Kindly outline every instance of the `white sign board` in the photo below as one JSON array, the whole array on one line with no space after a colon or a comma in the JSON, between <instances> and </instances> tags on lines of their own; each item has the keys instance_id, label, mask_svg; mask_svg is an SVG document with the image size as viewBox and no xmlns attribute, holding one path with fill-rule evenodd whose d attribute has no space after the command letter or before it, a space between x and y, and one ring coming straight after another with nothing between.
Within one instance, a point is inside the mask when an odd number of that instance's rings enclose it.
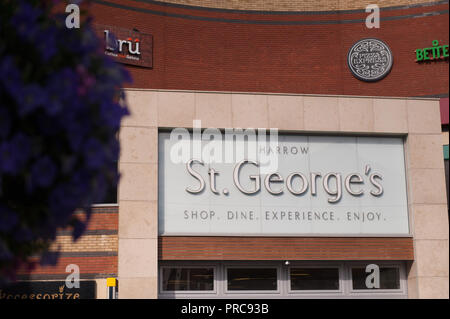
<instances>
[{"instance_id":1,"label":"white sign board","mask_svg":"<svg viewBox=\"0 0 450 319\"><path fill-rule=\"evenodd\" d=\"M409 235L403 142L402 138L286 135L278 136L278 145L259 144L254 155L243 154L230 161L203 157L195 153L183 154L183 159L176 158L175 154L181 154L182 146L191 151L200 145L204 153L214 154L210 139L203 135L203 139L186 132L184 139L171 137L170 133L159 133L159 235L210 235L293 236L336 235L340 236L389 235ZM259 154L276 155L276 164L269 172L261 166ZM230 155L223 138L215 149L223 157Z\"/></svg>"}]
</instances>

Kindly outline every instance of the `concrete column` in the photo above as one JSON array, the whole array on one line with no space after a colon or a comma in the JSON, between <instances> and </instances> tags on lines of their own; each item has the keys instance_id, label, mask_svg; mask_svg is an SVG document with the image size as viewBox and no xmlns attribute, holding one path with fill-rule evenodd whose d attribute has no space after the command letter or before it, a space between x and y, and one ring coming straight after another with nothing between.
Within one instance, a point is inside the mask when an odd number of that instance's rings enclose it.
<instances>
[{"instance_id":1,"label":"concrete column","mask_svg":"<svg viewBox=\"0 0 450 319\"><path fill-rule=\"evenodd\" d=\"M157 298L157 286L158 256L157 252L158 222L157 202L158 192L158 163L157 98L157 92L138 90L125 90L131 115L124 120L120 131L121 153L119 164L121 179L118 192L119 210L118 277L118 292L119 298Z\"/></svg>"},{"instance_id":2,"label":"concrete column","mask_svg":"<svg viewBox=\"0 0 450 319\"><path fill-rule=\"evenodd\" d=\"M408 293L410 298L449 298L449 230L445 183L445 175L442 149L439 101L407 100L408 124L408 134L406 147L409 195L409 208L411 219L411 228L414 238L415 261L410 264L408 271Z\"/></svg>"}]
</instances>

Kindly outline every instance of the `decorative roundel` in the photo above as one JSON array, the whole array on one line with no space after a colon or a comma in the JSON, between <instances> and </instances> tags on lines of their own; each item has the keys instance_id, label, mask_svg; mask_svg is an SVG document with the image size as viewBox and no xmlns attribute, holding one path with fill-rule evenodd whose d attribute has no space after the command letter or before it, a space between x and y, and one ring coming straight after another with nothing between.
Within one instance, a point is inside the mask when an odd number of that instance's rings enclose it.
<instances>
[{"instance_id":1,"label":"decorative roundel","mask_svg":"<svg viewBox=\"0 0 450 319\"><path fill-rule=\"evenodd\" d=\"M355 77L363 81L377 81L382 79L390 72L393 62L393 57L390 49L387 44L378 39L368 38L359 41L352 46L348 53L347 61L350 70Z\"/></svg>"}]
</instances>

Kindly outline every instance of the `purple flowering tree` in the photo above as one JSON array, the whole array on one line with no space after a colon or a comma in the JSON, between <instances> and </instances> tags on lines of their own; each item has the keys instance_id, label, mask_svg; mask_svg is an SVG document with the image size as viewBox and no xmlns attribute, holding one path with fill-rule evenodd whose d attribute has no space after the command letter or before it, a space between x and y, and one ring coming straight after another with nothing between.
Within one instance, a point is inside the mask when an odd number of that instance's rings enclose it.
<instances>
[{"instance_id":1,"label":"purple flowering tree","mask_svg":"<svg viewBox=\"0 0 450 319\"><path fill-rule=\"evenodd\" d=\"M117 135L122 117L129 113L119 98L120 88L124 82L131 81L127 72L119 65L103 54L102 42L97 38L88 19L84 19L79 29L68 29L65 25L66 14L51 13L56 0L2 0L0 7L0 281L14 277L16 269L21 266L30 264L30 255L44 255L55 236L58 228L71 226L75 240L83 233L90 215L90 206L104 198L107 186L118 181L117 165L119 150ZM72 214L79 207L86 211L87 221L83 222Z\"/></svg>"}]
</instances>

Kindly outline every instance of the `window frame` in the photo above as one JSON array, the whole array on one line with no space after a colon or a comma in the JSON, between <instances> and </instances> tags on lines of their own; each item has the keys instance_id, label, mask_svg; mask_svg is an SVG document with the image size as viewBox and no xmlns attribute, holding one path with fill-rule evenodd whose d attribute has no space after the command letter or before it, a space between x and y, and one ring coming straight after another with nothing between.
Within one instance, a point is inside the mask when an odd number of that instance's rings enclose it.
<instances>
[{"instance_id":1,"label":"window frame","mask_svg":"<svg viewBox=\"0 0 450 319\"><path fill-rule=\"evenodd\" d=\"M217 265L209 264L198 264L192 265L181 263L173 263L165 265L160 265L158 270L159 275L158 286L159 286L158 290L159 294L166 297L169 296L174 296L176 297L184 295L217 295L218 291L217 277L218 273L217 269L218 267ZM213 268L213 290L163 290L163 269L172 269L174 268L197 269Z\"/></svg>"},{"instance_id":2,"label":"window frame","mask_svg":"<svg viewBox=\"0 0 450 319\"><path fill-rule=\"evenodd\" d=\"M258 261L227 261L213 260L209 261L181 260L160 260L158 267L158 298L165 299L209 299L213 298L226 299L256 299L260 298L275 299L284 299L288 298L297 299L375 299L384 298L401 299L408 298L408 284L406 275L407 263L403 261L289 261L289 266L284 260ZM214 290L209 291L205 290L193 291L182 290L172 291L162 291L162 268L213 268ZM376 289L354 290L352 285L351 268L364 268L369 264L376 264L381 267L395 267L400 269L400 289ZM290 268L339 268L339 290L290 290ZM227 268L244 268L248 269L261 268L275 268L277 272L277 290L228 290Z\"/></svg>"},{"instance_id":3,"label":"window frame","mask_svg":"<svg viewBox=\"0 0 450 319\"><path fill-rule=\"evenodd\" d=\"M318 294L322 295L333 294L343 294L344 292L345 279L344 276L344 268L342 264L338 263L325 264L315 263L310 264L306 263L300 264L302 263L291 263L287 268L287 293L290 295L305 295ZM339 289L335 290L295 290L291 289L291 268L302 268L325 269L338 269L338 275Z\"/></svg>"},{"instance_id":4,"label":"window frame","mask_svg":"<svg viewBox=\"0 0 450 319\"><path fill-rule=\"evenodd\" d=\"M364 263L360 262L356 263L352 263L347 265L347 276L349 283L348 285L349 289L349 296L362 296L370 294L380 295L395 294L407 294L406 287L406 277L405 269L404 265L400 263L384 262L371 261ZM354 289L353 284L352 269L359 268L365 268L370 264L375 264L379 266L379 268L397 268L399 271L399 289L375 289L377 288L369 289Z\"/></svg>"},{"instance_id":5,"label":"window frame","mask_svg":"<svg viewBox=\"0 0 450 319\"><path fill-rule=\"evenodd\" d=\"M233 264L225 263L223 266L223 291L224 295L239 295L241 294L248 295L252 294L257 295L280 295L282 291L282 278L281 280L282 273L281 266L279 265L267 263L263 264L256 265L244 264L238 265L240 264ZM276 276L277 290L228 290L228 269L259 269L266 269L268 268L276 270Z\"/></svg>"}]
</instances>

